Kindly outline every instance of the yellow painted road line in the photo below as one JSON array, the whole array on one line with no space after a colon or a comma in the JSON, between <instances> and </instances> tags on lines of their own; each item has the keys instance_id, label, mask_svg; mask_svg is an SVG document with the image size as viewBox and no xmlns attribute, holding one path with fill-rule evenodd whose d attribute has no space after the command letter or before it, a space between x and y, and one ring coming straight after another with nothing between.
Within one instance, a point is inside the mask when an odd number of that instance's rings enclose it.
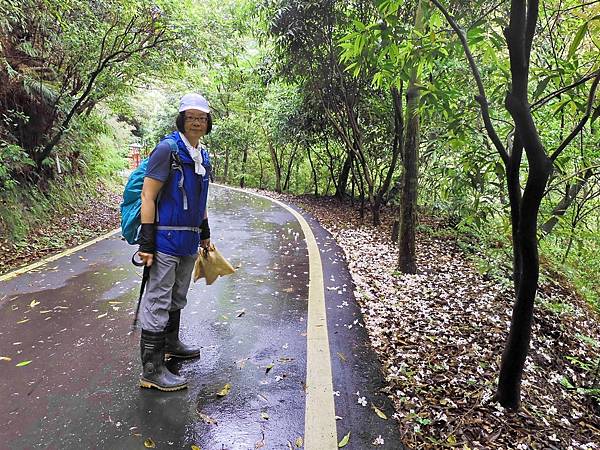
<instances>
[{"instance_id":1,"label":"yellow painted road line","mask_svg":"<svg viewBox=\"0 0 600 450\"><path fill-rule=\"evenodd\" d=\"M315 238L309 225L302 215L287 205L270 197L223 185L218 186L267 199L289 211L299 222L304 233L308 249L309 263L309 289L307 335L307 363L304 450L332 450L338 448L333 393L332 374L324 294L324 285L322 267L319 249Z\"/></svg>"},{"instance_id":2,"label":"yellow painted road line","mask_svg":"<svg viewBox=\"0 0 600 450\"><path fill-rule=\"evenodd\" d=\"M99 237L67 250L55 255L43 259L37 262L15 270L6 274L0 276L0 281L6 281L37 268L61 258L72 254L96 243L100 241L108 238L121 230L119 229L115 229Z\"/></svg>"}]
</instances>

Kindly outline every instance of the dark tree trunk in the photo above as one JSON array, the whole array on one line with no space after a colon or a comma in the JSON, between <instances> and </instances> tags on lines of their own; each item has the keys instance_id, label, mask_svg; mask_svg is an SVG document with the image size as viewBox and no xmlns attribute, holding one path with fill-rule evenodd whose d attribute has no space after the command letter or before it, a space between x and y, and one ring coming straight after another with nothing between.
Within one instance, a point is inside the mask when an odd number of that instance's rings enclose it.
<instances>
[{"instance_id":1,"label":"dark tree trunk","mask_svg":"<svg viewBox=\"0 0 600 450\"><path fill-rule=\"evenodd\" d=\"M516 239L514 239L515 255L520 262L519 271L515 273L516 300L513 309L509 335L502 358L496 397L502 406L515 410L519 408L522 376L531 338L535 297L537 291L539 276L539 262L537 232L537 219L540 205L552 168L552 162L545 152L533 119L527 96L529 64L531 45L537 21L538 5L537 0L531 0L526 3L514 0L511 5L510 25L505 31L510 57L512 81L511 89L507 95L505 104L514 121L516 128L515 151L522 145L526 153L529 165L528 177L518 213L518 225L513 224L513 234L516 227Z\"/></svg>"},{"instance_id":2,"label":"dark tree trunk","mask_svg":"<svg viewBox=\"0 0 600 450\"><path fill-rule=\"evenodd\" d=\"M401 95L402 85L400 91L395 87L391 89L391 93L394 107L394 136L392 146L392 159L385 179L374 199L372 207L373 225L377 227L380 223L380 210L385 196L391 184L392 177L397 165L398 157L403 150L403 132L404 122L403 117Z\"/></svg>"},{"instance_id":3,"label":"dark tree trunk","mask_svg":"<svg viewBox=\"0 0 600 450\"><path fill-rule=\"evenodd\" d=\"M352 176L358 186L359 190L359 196L360 202L359 215L361 220L364 219L365 213L365 191L363 179L360 173L359 164L355 161L352 168Z\"/></svg>"},{"instance_id":4,"label":"dark tree trunk","mask_svg":"<svg viewBox=\"0 0 600 450\"><path fill-rule=\"evenodd\" d=\"M512 315L509 335L505 349L503 353L496 397L501 404L510 409L518 409L520 402L520 391L523 371L530 343L534 309L534 304L539 278L539 262L537 233L537 219L539 208L552 167L551 161L547 158L547 162L540 167L531 168L521 204L517 238L514 245L518 247L521 262L518 289Z\"/></svg>"},{"instance_id":5,"label":"dark tree trunk","mask_svg":"<svg viewBox=\"0 0 600 450\"><path fill-rule=\"evenodd\" d=\"M393 243L397 243L398 241L399 234L400 224L399 220L394 220L392 227L391 234L391 239Z\"/></svg>"},{"instance_id":6,"label":"dark tree trunk","mask_svg":"<svg viewBox=\"0 0 600 450\"><path fill-rule=\"evenodd\" d=\"M312 162L311 149L308 145L307 150L308 158L311 169L312 175L313 176L314 192L315 197L318 197L318 180L316 170L313 161Z\"/></svg>"},{"instance_id":7,"label":"dark tree trunk","mask_svg":"<svg viewBox=\"0 0 600 450\"><path fill-rule=\"evenodd\" d=\"M259 164L259 169L260 173L259 180L259 189L263 189L264 171L264 167L262 158L260 156L260 152L257 152L257 157Z\"/></svg>"},{"instance_id":8,"label":"dark tree trunk","mask_svg":"<svg viewBox=\"0 0 600 450\"><path fill-rule=\"evenodd\" d=\"M336 187L336 191L335 196L340 199L343 199L345 195L349 176L353 161L353 156L351 152L349 152L339 175L338 180Z\"/></svg>"},{"instance_id":9,"label":"dark tree trunk","mask_svg":"<svg viewBox=\"0 0 600 450\"><path fill-rule=\"evenodd\" d=\"M287 170L283 187L283 190L287 192L289 190L290 178L292 173L294 160L298 148L298 144L296 144L290 157L288 164ZM283 160L283 155L281 159Z\"/></svg>"},{"instance_id":10,"label":"dark tree trunk","mask_svg":"<svg viewBox=\"0 0 600 450\"><path fill-rule=\"evenodd\" d=\"M246 166L248 154L248 147L244 147L243 153L242 166L242 174L240 180L240 188L244 188L245 184L245 176Z\"/></svg>"},{"instance_id":11,"label":"dark tree trunk","mask_svg":"<svg viewBox=\"0 0 600 450\"><path fill-rule=\"evenodd\" d=\"M223 179L226 184L228 180L229 166L230 153L229 146L227 146L225 150L225 160L223 174Z\"/></svg>"},{"instance_id":12,"label":"dark tree trunk","mask_svg":"<svg viewBox=\"0 0 600 450\"><path fill-rule=\"evenodd\" d=\"M407 91L407 118L408 122L406 128L403 164L404 168L402 196L400 218L399 251L398 268L402 273L416 274L416 251L415 238L417 191L418 173L417 169L419 138L419 116L417 110L419 99L419 93L416 84L411 83Z\"/></svg>"},{"instance_id":13,"label":"dark tree trunk","mask_svg":"<svg viewBox=\"0 0 600 450\"><path fill-rule=\"evenodd\" d=\"M508 161L505 165L507 180L506 179L511 215L511 233L513 244L513 283L515 295L518 293L521 276L521 250L519 245L517 245L517 240L520 218L521 196L520 175L520 166L522 158L523 145L518 132L516 132Z\"/></svg>"},{"instance_id":14,"label":"dark tree trunk","mask_svg":"<svg viewBox=\"0 0 600 450\"><path fill-rule=\"evenodd\" d=\"M270 151L272 163L274 168L275 174L275 189L277 193L282 193L281 184L281 167L280 162L278 158L277 153L272 143L268 140L268 146Z\"/></svg>"},{"instance_id":15,"label":"dark tree trunk","mask_svg":"<svg viewBox=\"0 0 600 450\"><path fill-rule=\"evenodd\" d=\"M409 84L406 94L406 120L403 162L403 182L400 221L398 268L402 273L416 274L416 247L415 240L418 170L418 153L420 140L419 131L419 117L418 108L420 97L416 67L412 67ZM415 14L415 31L420 32L424 30L422 0L419 0L417 6Z\"/></svg>"},{"instance_id":16,"label":"dark tree trunk","mask_svg":"<svg viewBox=\"0 0 600 450\"><path fill-rule=\"evenodd\" d=\"M335 191L337 193L338 186L336 181L336 177L334 173L335 162L333 161L335 160L329 149L329 140L325 137L324 141L324 145L328 158L329 162L325 164L327 164L330 175L330 177L327 184L326 195L330 194L329 193L329 189L331 181L334 185Z\"/></svg>"}]
</instances>

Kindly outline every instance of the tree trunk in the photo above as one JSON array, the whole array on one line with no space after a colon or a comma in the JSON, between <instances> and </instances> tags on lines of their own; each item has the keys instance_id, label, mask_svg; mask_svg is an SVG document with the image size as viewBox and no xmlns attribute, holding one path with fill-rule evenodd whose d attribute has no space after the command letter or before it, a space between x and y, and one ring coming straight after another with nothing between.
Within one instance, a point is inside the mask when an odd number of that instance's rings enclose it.
<instances>
[{"instance_id":1,"label":"tree trunk","mask_svg":"<svg viewBox=\"0 0 600 450\"><path fill-rule=\"evenodd\" d=\"M361 220L364 219L365 211L365 191L364 186L363 179L359 171L359 164L355 161L352 166L352 176L354 180L355 185L358 185L359 191L360 204L359 215Z\"/></svg>"},{"instance_id":2,"label":"tree trunk","mask_svg":"<svg viewBox=\"0 0 600 450\"><path fill-rule=\"evenodd\" d=\"M260 156L260 151L257 152L257 157L259 164L259 169L260 173L259 180L259 189L263 189L264 171L264 167L262 158Z\"/></svg>"},{"instance_id":3,"label":"tree trunk","mask_svg":"<svg viewBox=\"0 0 600 450\"><path fill-rule=\"evenodd\" d=\"M419 137L419 116L417 110L419 98L418 87L412 82L407 91L407 116L408 122L406 128L403 163L404 169L400 218L399 249L398 269L404 273L414 274L417 270L416 263L416 249L415 238L416 216L417 188L418 177L417 168Z\"/></svg>"},{"instance_id":4,"label":"tree trunk","mask_svg":"<svg viewBox=\"0 0 600 450\"><path fill-rule=\"evenodd\" d=\"M353 154L350 152L348 152L347 157L340 173L338 179L335 196L340 199L344 198L346 192L346 188L349 176L353 161Z\"/></svg>"},{"instance_id":5,"label":"tree trunk","mask_svg":"<svg viewBox=\"0 0 600 450\"><path fill-rule=\"evenodd\" d=\"M272 163L274 168L275 176L276 180L275 189L277 193L282 193L281 184L281 167L277 155L276 151L272 143L268 140L268 145L270 152Z\"/></svg>"},{"instance_id":6,"label":"tree trunk","mask_svg":"<svg viewBox=\"0 0 600 450\"><path fill-rule=\"evenodd\" d=\"M404 273L414 274L417 270L416 263L416 248L415 240L418 170L418 151L420 142L419 129L419 117L418 108L420 97L416 67L413 67L406 95L407 102L406 109L406 118L407 122L405 133L403 165L404 169L400 221L398 270ZM419 0L415 15L415 30L420 33L424 30L422 0Z\"/></svg>"},{"instance_id":7,"label":"tree trunk","mask_svg":"<svg viewBox=\"0 0 600 450\"><path fill-rule=\"evenodd\" d=\"M373 225L377 227L380 223L380 212L384 197L388 191L391 184L392 177L397 165L398 157L403 152L403 139L404 121L403 117L401 96L402 88L402 84L399 91L396 87L391 88L391 92L394 108L394 136L392 146L392 159L386 177L375 198L372 207Z\"/></svg>"},{"instance_id":8,"label":"tree trunk","mask_svg":"<svg viewBox=\"0 0 600 450\"><path fill-rule=\"evenodd\" d=\"M225 160L223 174L223 180L226 184L228 180L229 165L230 153L230 151L229 146L227 146L225 150Z\"/></svg>"},{"instance_id":9,"label":"tree trunk","mask_svg":"<svg viewBox=\"0 0 600 450\"><path fill-rule=\"evenodd\" d=\"M284 183L283 190L287 192L289 190L290 184L290 179L293 168L294 159L297 152L298 146L298 144L295 144L293 151L290 157L288 165ZM281 159L283 160L283 155Z\"/></svg>"},{"instance_id":10,"label":"tree trunk","mask_svg":"<svg viewBox=\"0 0 600 450\"><path fill-rule=\"evenodd\" d=\"M539 277L539 262L537 232L537 220L539 209L552 168L552 161L546 154L534 121L528 101L528 84L529 62L532 42L537 20L538 6L537 0L529 0L527 5L523 2L512 2L509 26L505 31L509 52L512 84L505 101L505 105L515 124L516 132L515 137L523 147L526 153L529 165L527 181L522 197L519 209L519 217L514 245L519 248L514 252L520 262L520 274L517 278L515 285L517 289L508 339L503 353L496 396L501 405L509 409L516 410L520 404L520 394L523 371L530 344L535 300Z\"/></svg>"},{"instance_id":11,"label":"tree trunk","mask_svg":"<svg viewBox=\"0 0 600 450\"><path fill-rule=\"evenodd\" d=\"M520 182L520 167L522 158L523 144L518 132L516 132L514 138L510 155L508 161L505 165L507 187L509 199L511 218L511 233L513 245L513 282L515 297L519 290L519 285L521 277L521 247L517 244L520 219L520 211L522 198Z\"/></svg>"},{"instance_id":12,"label":"tree trunk","mask_svg":"<svg viewBox=\"0 0 600 450\"><path fill-rule=\"evenodd\" d=\"M243 151L242 168L242 174L240 180L240 188L244 189L245 181L245 176L246 166L248 154L248 148L249 147L245 146Z\"/></svg>"},{"instance_id":13,"label":"tree trunk","mask_svg":"<svg viewBox=\"0 0 600 450\"><path fill-rule=\"evenodd\" d=\"M399 234L400 224L399 220L395 219L393 223L391 233L391 239L393 243L397 243L398 241Z\"/></svg>"},{"instance_id":14,"label":"tree trunk","mask_svg":"<svg viewBox=\"0 0 600 450\"><path fill-rule=\"evenodd\" d=\"M314 193L315 197L318 197L318 180L316 171L311 155L311 147L309 146L308 145L307 150L309 163L310 165L313 178L314 189Z\"/></svg>"},{"instance_id":15,"label":"tree trunk","mask_svg":"<svg viewBox=\"0 0 600 450\"><path fill-rule=\"evenodd\" d=\"M326 165L327 165L330 175L330 177L327 184L326 195L329 195L329 188L331 183L335 184L334 185L335 191L337 194L338 187L335 174L334 175L335 160L329 149L329 141L326 136L324 140L324 145L329 161Z\"/></svg>"},{"instance_id":16,"label":"tree trunk","mask_svg":"<svg viewBox=\"0 0 600 450\"><path fill-rule=\"evenodd\" d=\"M515 410L519 407L522 375L531 337L535 299L539 276L539 263L537 229L537 219L541 202L555 160L583 128L591 116L596 92L600 82L600 72L596 73L588 98L586 113L562 143L548 157L541 141L528 100L528 83L530 56L538 18L539 0L515 1L510 2L510 16L509 25L504 31L509 53L511 78L504 104L515 123L515 142L512 156L506 151L493 126L489 112L489 106L479 71L469 48L465 33L438 0L431 0L442 13L459 38L477 84L478 94L475 99L479 103L486 130L505 164L510 198L514 253L514 268L516 299L513 309L508 339L502 358L498 385L495 398L503 407ZM520 150L525 150L528 161L527 182L521 198L518 175L520 164Z\"/></svg>"},{"instance_id":17,"label":"tree trunk","mask_svg":"<svg viewBox=\"0 0 600 450\"><path fill-rule=\"evenodd\" d=\"M521 261L517 295L513 310L508 340L502 358L496 398L505 407L513 410L518 409L520 402L520 392L523 371L530 344L535 299L539 277L539 262L537 233L537 218L541 201L552 166L549 159L544 167L531 168L521 204L518 230L515 245L519 247L519 252Z\"/></svg>"}]
</instances>

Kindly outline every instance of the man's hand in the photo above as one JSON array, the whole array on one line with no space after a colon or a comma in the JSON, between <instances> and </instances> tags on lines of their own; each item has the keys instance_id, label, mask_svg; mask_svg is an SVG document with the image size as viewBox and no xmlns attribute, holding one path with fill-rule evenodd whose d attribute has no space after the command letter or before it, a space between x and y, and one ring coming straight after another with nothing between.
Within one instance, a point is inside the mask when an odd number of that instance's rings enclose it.
<instances>
[{"instance_id":1,"label":"man's hand","mask_svg":"<svg viewBox=\"0 0 600 450\"><path fill-rule=\"evenodd\" d=\"M145 266L150 267L152 264L154 255L151 253L140 252L142 251L138 252L138 255L140 259L144 264Z\"/></svg>"}]
</instances>

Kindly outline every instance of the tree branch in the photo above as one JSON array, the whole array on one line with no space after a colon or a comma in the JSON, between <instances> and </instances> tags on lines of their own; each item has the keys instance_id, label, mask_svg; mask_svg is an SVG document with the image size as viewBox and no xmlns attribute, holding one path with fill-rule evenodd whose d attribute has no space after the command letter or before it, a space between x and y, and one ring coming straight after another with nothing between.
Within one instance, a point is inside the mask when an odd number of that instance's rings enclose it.
<instances>
[{"instance_id":1,"label":"tree branch","mask_svg":"<svg viewBox=\"0 0 600 450\"><path fill-rule=\"evenodd\" d=\"M595 0L587 3L583 3L579 5L574 5L576 6L569 7L561 11L562 13L567 12L578 8L582 8L582 10L584 6L589 6L598 3L600 3L600 0Z\"/></svg>"},{"instance_id":2,"label":"tree branch","mask_svg":"<svg viewBox=\"0 0 600 450\"><path fill-rule=\"evenodd\" d=\"M482 80L480 74L469 47L464 30L462 30L454 19L438 0L430 0L440 11L445 17L448 22L460 39L461 43L477 85L478 90L478 94L475 98L480 105L482 116L487 133L497 150L505 164L508 164L509 157L507 152L496 132L491 121L489 113L489 107Z\"/></svg>"},{"instance_id":3,"label":"tree branch","mask_svg":"<svg viewBox=\"0 0 600 450\"><path fill-rule=\"evenodd\" d=\"M592 170L588 168L583 177L578 179L576 183L572 185L567 184L564 196L558 204L554 208L551 213L551 215L545 223L540 227L544 235L549 234L558 222L560 217L561 217L565 214L569 207L575 200L580 191L587 183L593 174Z\"/></svg>"},{"instance_id":4,"label":"tree branch","mask_svg":"<svg viewBox=\"0 0 600 450\"><path fill-rule=\"evenodd\" d=\"M550 158L553 163L560 154L583 128L587 122L591 115L597 89L600 82L600 70L596 74L596 75L592 84L588 98L587 106L585 114L577 125L569 135L563 142L552 154Z\"/></svg>"},{"instance_id":5,"label":"tree branch","mask_svg":"<svg viewBox=\"0 0 600 450\"><path fill-rule=\"evenodd\" d=\"M531 51L533 39L537 22L539 7L539 0L529 0L528 3L527 13L526 32L525 53L527 65L529 65Z\"/></svg>"},{"instance_id":6,"label":"tree branch","mask_svg":"<svg viewBox=\"0 0 600 450\"><path fill-rule=\"evenodd\" d=\"M531 106L531 110L534 110L542 106L549 101L554 98L561 95L561 94L582 84L597 76L600 72L600 69L585 76L579 80L569 85L559 89L547 95L539 100L535 102Z\"/></svg>"}]
</instances>

